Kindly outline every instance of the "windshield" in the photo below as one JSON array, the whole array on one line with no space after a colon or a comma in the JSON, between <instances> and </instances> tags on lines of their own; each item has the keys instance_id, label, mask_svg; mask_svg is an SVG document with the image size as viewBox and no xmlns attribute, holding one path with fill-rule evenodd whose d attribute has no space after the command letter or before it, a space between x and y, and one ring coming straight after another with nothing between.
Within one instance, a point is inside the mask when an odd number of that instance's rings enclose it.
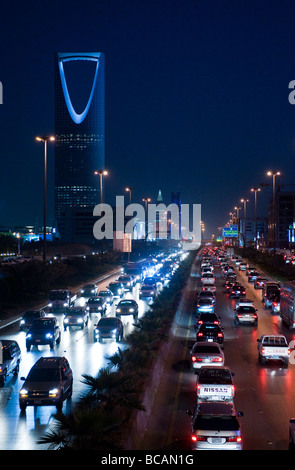
<instances>
[{"instance_id":1,"label":"windshield","mask_svg":"<svg viewBox=\"0 0 295 470\"><path fill-rule=\"evenodd\" d=\"M67 297L67 292L63 291L61 292L57 292L58 291L54 292L50 292L49 297L50 300L65 300Z\"/></svg>"},{"instance_id":2,"label":"windshield","mask_svg":"<svg viewBox=\"0 0 295 470\"><path fill-rule=\"evenodd\" d=\"M35 320L32 325L32 329L42 329L46 328L49 329L53 329L54 327L54 323L52 320L48 319L49 320Z\"/></svg>"},{"instance_id":3,"label":"windshield","mask_svg":"<svg viewBox=\"0 0 295 470\"><path fill-rule=\"evenodd\" d=\"M59 369L49 368L43 368L45 369L37 368L33 368L30 372L27 378L28 381L45 382L59 381L60 377Z\"/></svg>"},{"instance_id":4,"label":"windshield","mask_svg":"<svg viewBox=\"0 0 295 470\"><path fill-rule=\"evenodd\" d=\"M255 312L255 308L252 306L242 306L237 309L237 311L240 313L253 313Z\"/></svg>"},{"instance_id":5,"label":"windshield","mask_svg":"<svg viewBox=\"0 0 295 470\"><path fill-rule=\"evenodd\" d=\"M123 300L125 301L121 301L119 304L119 306L126 305L135 305L135 302L132 300Z\"/></svg>"},{"instance_id":6,"label":"windshield","mask_svg":"<svg viewBox=\"0 0 295 470\"><path fill-rule=\"evenodd\" d=\"M115 318L114 319L110 318L102 318L97 325L98 327L105 326L111 327L115 327L117 326L117 322Z\"/></svg>"},{"instance_id":7,"label":"windshield","mask_svg":"<svg viewBox=\"0 0 295 470\"><path fill-rule=\"evenodd\" d=\"M203 353L218 354L220 353L219 348L216 346L210 346L205 345L203 346L196 346L193 350L194 353Z\"/></svg>"},{"instance_id":8,"label":"windshield","mask_svg":"<svg viewBox=\"0 0 295 470\"><path fill-rule=\"evenodd\" d=\"M27 312L23 315L24 320L25 319L30 319L39 318L40 316L40 312L38 311L29 311Z\"/></svg>"}]
</instances>

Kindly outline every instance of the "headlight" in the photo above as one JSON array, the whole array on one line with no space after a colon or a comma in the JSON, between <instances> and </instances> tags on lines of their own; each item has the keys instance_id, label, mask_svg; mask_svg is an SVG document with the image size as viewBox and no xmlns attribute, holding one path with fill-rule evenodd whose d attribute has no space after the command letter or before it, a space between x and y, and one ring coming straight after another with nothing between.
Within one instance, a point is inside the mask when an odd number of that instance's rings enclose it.
<instances>
[{"instance_id":1,"label":"headlight","mask_svg":"<svg viewBox=\"0 0 295 470\"><path fill-rule=\"evenodd\" d=\"M53 337L52 333L48 333L44 336L47 338L52 338Z\"/></svg>"},{"instance_id":2,"label":"headlight","mask_svg":"<svg viewBox=\"0 0 295 470\"><path fill-rule=\"evenodd\" d=\"M91 293L94 293L96 291L93 289L92 288Z\"/></svg>"},{"instance_id":3,"label":"headlight","mask_svg":"<svg viewBox=\"0 0 295 470\"><path fill-rule=\"evenodd\" d=\"M23 318L20 322L20 324L25 324L25 320Z\"/></svg>"},{"instance_id":4,"label":"headlight","mask_svg":"<svg viewBox=\"0 0 295 470\"><path fill-rule=\"evenodd\" d=\"M28 391L25 389L21 389L19 393L20 395L20 397L27 397L28 395Z\"/></svg>"},{"instance_id":5,"label":"headlight","mask_svg":"<svg viewBox=\"0 0 295 470\"><path fill-rule=\"evenodd\" d=\"M102 308L102 306L98 306L98 310L101 310Z\"/></svg>"},{"instance_id":6,"label":"headlight","mask_svg":"<svg viewBox=\"0 0 295 470\"><path fill-rule=\"evenodd\" d=\"M56 397L58 395L59 391L57 388L56 388L49 390L49 396L52 397Z\"/></svg>"},{"instance_id":7,"label":"headlight","mask_svg":"<svg viewBox=\"0 0 295 470\"><path fill-rule=\"evenodd\" d=\"M117 312L121 312L121 309L119 308L116 309Z\"/></svg>"},{"instance_id":8,"label":"headlight","mask_svg":"<svg viewBox=\"0 0 295 470\"><path fill-rule=\"evenodd\" d=\"M83 319L82 318L78 318L77 321L78 323L82 323L83 321Z\"/></svg>"},{"instance_id":9,"label":"headlight","mask_svg":"<svg viewBox=\"0 0 295 470\"><path fill-rule=\"evenodd\" d=\"M68 321L68 318L64 318L64 323L68 323L69 319Z\"/></svg>"},{"instance_id":10,"label":"headlight","mask_svg":"<svg viewBox=\"0 0 295 470\"><path fill-rule=\"evenodd\" d=\"M88 306L85 308L88 310L90 310L90 307Z\"/></svg>"},{"instance_id":11,"label":"headlight","mask_svg":"<svg viewBox=\"0 0 295 470\"><path fill-rule=\"evenodd\" d=\"M48 305L49 307L53 307L51 306L54 304L50 303Z\"/></svg>"},{"instance_id":12,"label":"headlight","mask_svg":"<svg viewBox=\"0 0 295 470\"><path fill-rule=\"evenodd\" d=\"M84 293L84 289L81 289L81 293Z\"/></svg>"},{"instance_id":13,"label":"headlight","mask_svg":"<svg viewBox=\"0 0 295 470\"><path fill-rule=\"evenodd\" d=\"M62 305L65 307L67 307L68 304L66 302Z\"/></svg>"},{"instance_id":14,"label":"headlight","mask_svg":"<svg viewBox=\"0 0 295 470\"><path fill-rule=\"evenodd\" d=\"M134 312L134 308L130 308L129 311L130 312Z\"/></svg>"},{"instance_id":15,"label":"headlight","mask_svg":"<svg viewBox=\"0 0 295 470\"><path fill-rule=\"evenodd\" d=\"M32 334L28 333L26 336L26 338L31 338L32 336Z\"/></svg>"}]
</instances>

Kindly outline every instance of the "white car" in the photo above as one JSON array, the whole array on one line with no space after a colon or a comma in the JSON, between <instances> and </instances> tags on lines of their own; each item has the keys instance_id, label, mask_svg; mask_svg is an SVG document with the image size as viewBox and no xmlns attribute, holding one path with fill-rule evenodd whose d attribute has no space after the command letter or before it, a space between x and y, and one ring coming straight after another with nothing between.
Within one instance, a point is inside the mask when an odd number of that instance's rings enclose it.
<instances>
[{"instance_id":1,"label":"white car","mask_svg":"<svg viewBox=\"0 0 295 470\"><path fill-rule=\"evenodd\" d=\"M242 412L236 413L233 403L220 402L202 402L198 404L194 412L188 410L188 414L192 417L192 431L191 438L192 450L242 450L243 447L240 424L238 420L238 416L243 416Z\"/></svg>"},{"instance_id":2,"label":"white car","mask_svg":"<svg viewBox=\"0 0 295 470\"><path fill-rule=\"evenodd\" d=\"M208 284L215 284L215 277L213 273L206 273L201 276L201 283L203 284L207 283Z\"/></svg>"},{"instance_id":3,"label":"white car","mask_svg":"<svg viewBox=\"0 0 295 470\"><path fill-rule=\"evenodd\" d=\"M240 297L242 298L238 298L235 303L235 309L236 309L242 306L249 306L254 307L254 301L246 297Z\"/></svg>"},{"instance_id":4,"label":"white car","mask_svg":"<svg viewBox=\"0 0 295 470\"><path fill-rule=\"evenodd\" d=\"M190 356L191 358L191 363L194 370L199 370L202 366L207 365L224 366L224 354L219 344L214 342L200 342L195 343L192 348Z\"/></svg>"}]
</instances>

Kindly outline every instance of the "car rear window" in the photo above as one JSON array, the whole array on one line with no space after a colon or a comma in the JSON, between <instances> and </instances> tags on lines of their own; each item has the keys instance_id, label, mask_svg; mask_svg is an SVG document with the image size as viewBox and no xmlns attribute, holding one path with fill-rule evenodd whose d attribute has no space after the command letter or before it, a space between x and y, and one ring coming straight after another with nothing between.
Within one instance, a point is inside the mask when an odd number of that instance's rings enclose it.
<instances>
[{"instance_id":1,"label":"car rear window","mask_svg":"<svg viewBox=\"0 0 295 470\"><path fill-rule=\"evenodd\" d=\"M234 416L223 416L217 417L210 415L203 415L197 417L194 422L193 427L196 430L205 430L228 431L236 431L240 429L238 421Z\"/></svg>"}]
</instances>

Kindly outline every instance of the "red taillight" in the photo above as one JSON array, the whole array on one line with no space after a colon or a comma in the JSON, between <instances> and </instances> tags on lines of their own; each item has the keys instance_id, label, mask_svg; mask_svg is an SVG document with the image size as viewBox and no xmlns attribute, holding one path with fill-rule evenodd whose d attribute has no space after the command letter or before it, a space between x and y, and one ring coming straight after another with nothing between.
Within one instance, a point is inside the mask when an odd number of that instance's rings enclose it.
<instances>
[{"instance_id":1,"label":"red taillight","mask_svg":"<svg viewBox=\"0 0 295 470\"><path fill-rule=\"evenodd\" d=\"M235 392L235 387L233 384L231 387L231 391L234 392Z\"/></svg>"},{"instance_id":2,"label":"red taillight","mask_svg":"<svg viewBox=\"0 0 295 470\"><path fill-rule=\"evenodd\" d=\"M262 348L261 351L262 354L266 353L265 352L265 348Z\"/></svg>"},{"instance_id":3,"label":"red taillight","mask_svg":"<svg viewBox=\"0 0 295 470\"><path fill-rule=\"evenodd\" d=\"M222 362L222 357L221 356L217 358L214 358L213 357L212 362Z\"/></svg>"},{"instance_id":4,"label":"red taillight","mask_svg":"<svg viewBox=\"0 0 295 470\"><path fill-rule=\"evenodd\" d=\"M196 357L194 356L192 356L191 360L192 358L192 362L196 362Z\"/></svg>"},{"instance_id":5,"label":"red taillight","mask_svg":"<svg viewBox=\"0 0 295 470\"><path fill-rule=\"evenodd\" d=\"M239 436L235 436L231 437L227 437L227 442L235 442L239 443L242 442L242 438Z\"/></svg>"},{"instance_id":6,"label":"red taillight","mask_svg":"<svg viewBox=\"0 0 295 470\"><path fill-rule=\"evenodd\" d=\"M197 336L200 337L204 336L203 335L202 331L201 333L200 331Z\"/></svg>"},{"instance_id":7,"label":"red taillight","mask_svg":"<svg viewBox=\"0 0 295 470\"><path fill-rule=\"evenodd\" d=\"M222 333L218 333L218 337L223 337L223 334Z\"/></svg>"},{"instance_id":8,"label":"red taillight","mask_svg":"<svg viewBox=\"0 0 295 470\"><path fill-rule=\"evenodd\" d=\"M191 439L192 439L193 442L202 441L207 441L207 437L205 436L200 436L192 435Z\"/></svg>"},{"instance_id":9,"label":"red taillight","mask_svg":"<svg viewBox=\"0 0 295 470\"><path fill-rule=\"evenodd\" d=\"M279 304L277 302L273 302L273 306L275 307Z\"/></svg>"}]
</instances>

